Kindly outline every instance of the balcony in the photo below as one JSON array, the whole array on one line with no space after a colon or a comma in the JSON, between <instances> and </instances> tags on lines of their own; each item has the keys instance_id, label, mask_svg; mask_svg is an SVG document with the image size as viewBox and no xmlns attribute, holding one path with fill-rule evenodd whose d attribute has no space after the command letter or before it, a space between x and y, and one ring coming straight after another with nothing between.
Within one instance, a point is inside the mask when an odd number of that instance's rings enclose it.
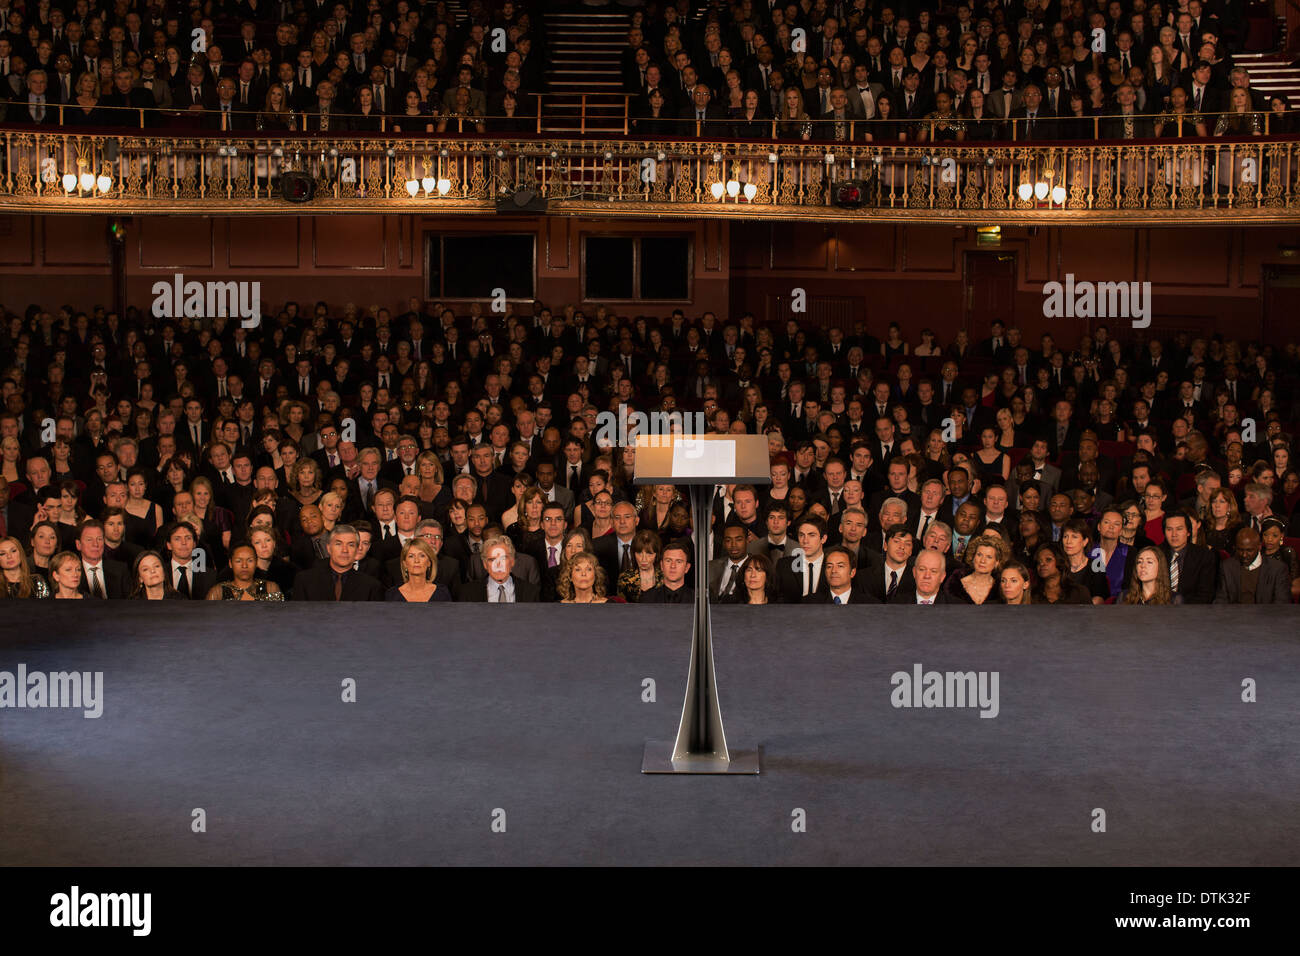
<instances>
[{"instance_id":1,"label":"balcony","mask_svg":"<svg viewBox=\"0 0 1300 956\"><path fill-rule=\"evenodd\" d=\"M551 139L510 136L416 136L376 133L276 134L205 132L159 135L131 131L78 132L10 127L0 130L0 213L256 215L397 212L455 216L537 211L542 200L548 214L606 217L749 218L972 224L1197 224L1294 223L1300 220L1300 139L1263 137L1161 140L964 143L865 143L615 139Z\"/></svg>"}]
</instances>

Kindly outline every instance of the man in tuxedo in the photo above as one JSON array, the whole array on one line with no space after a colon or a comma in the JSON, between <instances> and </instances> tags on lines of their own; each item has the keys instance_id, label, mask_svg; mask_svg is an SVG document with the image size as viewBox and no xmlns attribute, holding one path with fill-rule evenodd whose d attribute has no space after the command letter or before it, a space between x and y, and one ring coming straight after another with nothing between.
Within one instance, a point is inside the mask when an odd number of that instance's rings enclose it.
<instances>
[{"instance_id":1,"label":"man in tuxedo","mask_svg":"<svg viewBox=\"0 0 1300 956\"><path fill-rule=\"evenodd\" d=\"M987 111L999 119L1009 120L1014 112L1024 105L1022 92L1017 88L1018 74L1014 67L1004 70L1002 85L987 96Z\"/></svg>"},{"instance_id":2,"label":"man in tuxedo","mask_svg":"<svg viewBox=\"0 0 1300 956\"><path fill-rule=\"evenodd\" d=\"M826 549L824 564L826 587L825 592L815 592L804 598L803 603L815 604L848 605L873 604L880 603L877 597L861 585L858 562L847 548L837 545Z\"/></svg>"},{"instance_id":3,"label":"man in tuxedo","mask_svg":"<svg viewBox=\"0 0 1300 956\"><path fill-rule=\"evenodd\" d=\"M1290 600L1289 569L1282 562L1262 554L1260 534L1253 528L1244 526L1237 532L1234 541L1235 556L1231 556L1221 562L1215 604L1287 604Z\"/></svg>"},{"instance_id":4,"label":"man in tuxedo","mask_svg":"<svg viewBox=\"0 0 1300 956\"><path fill-rule=\"evenodd\" d=\"M744 527L737 523L725 525L721 533L723 556L710 561L708 568L708 584L710 596L715 600L732 596L744 590L741 569L747 556L747 533Z\"/></svg>"},{"instance_id":5,"label":"man in tuxedo","mask_svg":"<svg viewBox=\"0 0 1300 956\"><path fill-rule=\"evenodd\" d=\"M690 569L692 546L688 540L672 541L664 547L660 557L660 567L663 578L662 583L642 593L639 600L640 604L695 604L695 590L686 585L686 576Z\"/></svg>"},{"instance_id":6,"label":"man in tuxedo","mask_svg":"<svg viewBox=\"0 0 1300 956\"><path fill-rule=\"evenodd\" d=\"M517 559L513 543L505 535L485 538L481 551L481 560L486 574L472 578L461 588L461 600L472 602L505 603L536 603L540 597L539 586L513 574Z\"/></svg>"},{"instance_id":7,"label":"man in tuxedo","mask_svg":"<svg viewBox=\"0 0 1300 956\"><path fill-rule=\"evenodd\" d=\"M1184 604L1210 604L1214 602L1219 566L1218 557L1212 549L1196 544L1191 540L1193 519L1189 511L1179 508L1165 512L1163 524L1165 542L1160 546L1166 557L1169 568L1171 591L1182 596Z\"/></svg>"},{"instance_id":8,"label":"man in tuxedo","mask_svg":"<svg viewBox=\"0 0 1300 956\"><path fill-rule=\"evenodd\" d=\"M203 66L195 62L188 67L186 83L173 96L174 105L183 110L200 114L215 109L217 104L217 95L215 86L209 79L206 71Z\"/></svg>"},{"instance_id":9,"label":"man in tuxedo","mask_svg":"<svg viewBox=\"0 0 1300 956\"><path fill-rule=\"evenodd\" d=\"M555 462L540 459L535 466L535 475L537 486L546 497L548 502L556 503L562 507L566 515L572 514L576 500L573 492L563 485L556 483L557 470ZM541 446L539 441L537 446L540 453Z\"/></svg>"},{"instance_id":10,"label":"man in tuxedo","mask_svg":"<svg viewBox=\"0 0 1300 956\"><path fill-rule=\"evenodd\" d=\"M330 533L327 545L328 559L298 573L294 581L293 596L294 601L375 601L383 599L383 587L376 578L355 569L359 547L359 536L352 526L338 523Z\"/></svg>"},{"instance_id":11,"label":"man in tuxedo","mask_svg":"<svg viewBox=\"0 0 1300 956\"><path fill-rule=\"evenodd\" d=\"M828 539L825 523L820 518L813 516L802 519L796 530L799 549L777 563L775 572L777 587L785 603L800 603L811 595L828 593L828 585L823 570L825 555L823 549Z\"/></svg>"},{"instance_id":12,"label":"man in tuxedo","mask_svg":"<svg viewBox=\"0 0 1300 956\"><path fill-rule=\"evenodd\" d=\"M1054 405L1052 422L1048 425L1048 450L1052 456L1058 458L1062 452L1077 452L1081 434L1080 428L1073 420L1073 407L1067 399L1061 399Z\"/></svg>"},{"instance_id":13,"label":"man in tuxedo","mask_svg":"<svg viewBox=\"0 0 1300 956\"><path fill-rule=\"evenodd\" d=\"M105 536L104 526L99 520L91 519L83 523L77 530L76 547L81 557L82 575L79 590L88 597L102 599L115 599L128 597L131 589L130 572L126 566L116 561L104 560Z\"/></svg>"},{"instance_id":14,"label":"man in tuxedo","mask_svg":"<svg viewBox=\"0 0 1300 956\"><path fill-rule=\"evenodd\" d=\"M206 566L208 555L204 554L203 563L196 561L197 540L193 528L185 522L175 522L163 529L162 539L165 543L168 554L167 573L174 588L186 599L203 600L217 579L217 570Z\"/></svg>"}]
</instances>

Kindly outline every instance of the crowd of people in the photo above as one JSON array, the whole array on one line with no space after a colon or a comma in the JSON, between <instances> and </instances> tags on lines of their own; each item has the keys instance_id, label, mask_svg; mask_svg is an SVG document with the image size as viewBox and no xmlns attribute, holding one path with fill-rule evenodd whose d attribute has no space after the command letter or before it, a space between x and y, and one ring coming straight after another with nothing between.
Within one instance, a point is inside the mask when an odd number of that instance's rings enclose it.
<instances>
[{"instance_id":1,"label":"crowd of people","mask_svg":"<svg viewBox=\"0 0 1300 956\"><path fill-rule=\"evenodd\" d=\"M1290 457L1300 391L1298 347L1136 332L1122 340L1100 325L1059 344L1050 333L1031 344L1016 327L996 321L978 342L959 331L945 344L930 330L862 322L852 329L789 322L769 328L751 316L628 315L541 303L503 315L413 299L398 309L287 302L252 329L222 318L161 320L142 310L0 308L0 594L10 598L690 603L702 587L717 601L741 603L1072 604L1287 603L1300 596L1294 537L1300 534L1300 474ZM682 487L636 483L635 444L616 444L602 414L698 412L710 432L767 436L771 484L717 487L709 529L694 528ZM696 535L708 534L709 566L693 567Z\"/></svg>"},{"instance_id":2,"label":"crowd of people","mask_svg":"<svg viewBox=\"0 0 1300 956\"><path fill-rule=\"evenodd\" d=\"M1247 37L1243 0L971 0L964 2L857 0L660 0L629 13L628 43L619 60L633 131L640 136L881 142L1175 138L1288 134L1298 131L1288 98L1252 89L1249 71L1233 63ZM191 126L237 131L341 131L510 134L534 132L547 55L542 12L518 0L470 0L461 17L444 2L349 0L304 4L270 0L194 5L185 11L124 0L109 10L85 0L45 0L8 6L0 42L0 114L9 123L92 127Z\"/></svg>"},{"instance_id":3,"label":"crowd of people","mask_svg":"<svg viewBox=\"0 0 1300 956\"><path fill-rule=\"evenodd\" d=\"M444 2L345 0L302 4L281 0L245 0L177 6L122 0L111 7L85 0L44 0L0 6L6 29L0 33L0 117L9 123L58 127L174 127L274 133L288 130L441 133L527 132L535 128L536 98L544 83L545 33L541 17L516 0L469 0L462 18Z\"/></svg>"}]
</instances>

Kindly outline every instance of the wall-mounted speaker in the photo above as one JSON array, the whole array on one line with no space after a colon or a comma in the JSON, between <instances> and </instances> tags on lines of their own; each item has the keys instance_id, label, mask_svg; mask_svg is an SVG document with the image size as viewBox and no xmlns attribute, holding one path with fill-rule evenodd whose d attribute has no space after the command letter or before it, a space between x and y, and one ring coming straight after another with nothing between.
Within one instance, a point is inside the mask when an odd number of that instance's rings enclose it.
<instances>
[{"instance_id":1,"label":"wall-mounted speaker","mask_svg":"<svg viewBox=\"0 0 1300 956\"><path fill-rule=\"evenodd\" d=\"M313 200L315 189L315 180L308 174L300 171L290 171L282 174L280 178L280 185L281 197L286 201L292 203L305 203Z\"/></svg>"}]
</instances>

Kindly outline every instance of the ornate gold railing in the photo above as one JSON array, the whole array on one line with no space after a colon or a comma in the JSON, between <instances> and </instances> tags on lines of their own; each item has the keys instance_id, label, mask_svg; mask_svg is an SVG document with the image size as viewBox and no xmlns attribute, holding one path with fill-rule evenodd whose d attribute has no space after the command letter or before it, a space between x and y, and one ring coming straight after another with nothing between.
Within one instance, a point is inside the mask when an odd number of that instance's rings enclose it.
<instances>
[{"instance_id":1,"label":"ornate gold railing","mask_svg":"<svg viewBox=\"0 0 1300 956\"><path fill-rule=\"evenodd\" d=\"M1293 222L1300 218L1300 140L1263 138L1043 144L853 144L523 140L420 137L113 136L7 130L0 133L0 212L274 214L293 212L404 212L478 214L493 212L516 196L544 198L550 212L608 216L641 216L876 219L953 222ZM297 206L283 198L289 172L305 173L315 187L312 200Z\"/></svg>"}]
</instances>

